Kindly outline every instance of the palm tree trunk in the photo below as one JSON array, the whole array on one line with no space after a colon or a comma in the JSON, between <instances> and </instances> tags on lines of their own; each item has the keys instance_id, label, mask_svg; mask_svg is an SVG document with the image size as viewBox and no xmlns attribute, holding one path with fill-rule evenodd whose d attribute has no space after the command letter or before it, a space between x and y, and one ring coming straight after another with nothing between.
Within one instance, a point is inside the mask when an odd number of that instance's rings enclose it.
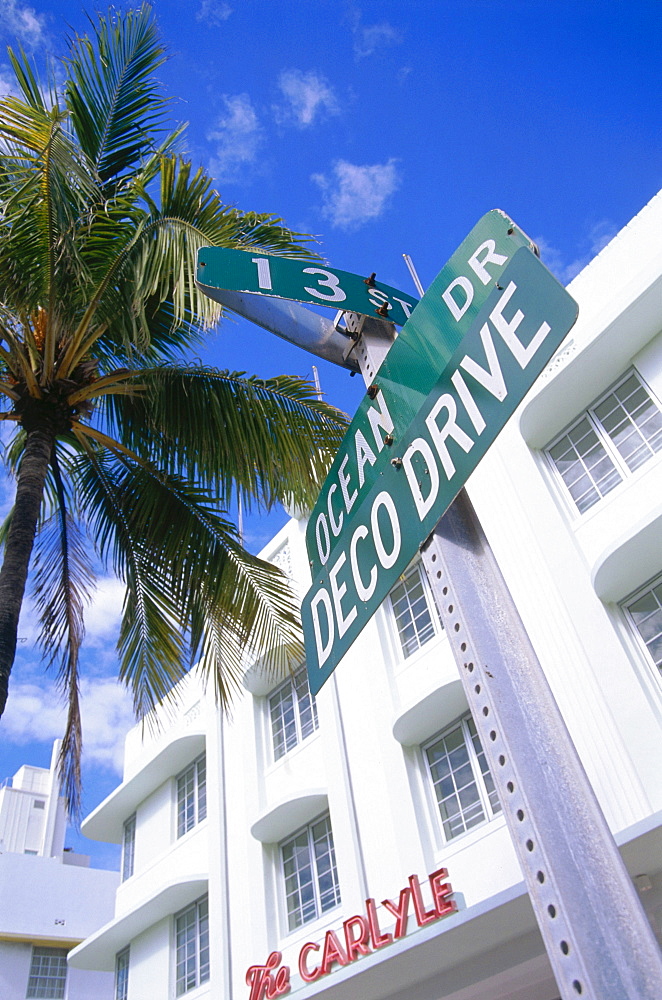
<instances>
[{"instance_id":1,"label":"palm tree trunk","mask_svg":"<svg viewBox=\"0 0 662 1000\"><path fill-rule=\"evenodd\" d=\"M14 510L5 548L4 558L0 574L0 717L4 711L7 696L9 676L15 659L18 624L42 500L45 482L55 437L53 428L49 426L37 426L28 431L26 444L20 466Z\"/></svg>"}]
</instances>

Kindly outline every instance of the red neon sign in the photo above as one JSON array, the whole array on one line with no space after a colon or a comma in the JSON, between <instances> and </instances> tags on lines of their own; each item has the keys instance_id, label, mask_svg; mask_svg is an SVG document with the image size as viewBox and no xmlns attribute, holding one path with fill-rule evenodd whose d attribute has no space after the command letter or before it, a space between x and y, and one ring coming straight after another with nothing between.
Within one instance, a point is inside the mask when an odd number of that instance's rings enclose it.
<instances>
[{"instance_id":1,"label":"red neon sign","mask_svg":"<svg viewBox=\"0 0 662 1000\"><path fill-rule=\"evenodd\" d=\"M298 970L304 982L312 982L333 971L334 964L343 967L407 934L410 903L418 926L422 927L457 910L456 902L449 898L453 893L446 868L442 868L428 875L433 904L432 909L426 910L420 883L416 875L410 876L406 887L401 890L396 904L390 899L383 900L382 905L396 920L393 932L381 932L375 899L366 899L365 915L357 914L344 921L341 932L327 930L323 943L307 942L299 949ZM290 966L281 966L282 952L273 951L264 966L250 966L245 979L250 989L249 1000L274 1000L290 991Z\"/></svg>"}]
</instances>

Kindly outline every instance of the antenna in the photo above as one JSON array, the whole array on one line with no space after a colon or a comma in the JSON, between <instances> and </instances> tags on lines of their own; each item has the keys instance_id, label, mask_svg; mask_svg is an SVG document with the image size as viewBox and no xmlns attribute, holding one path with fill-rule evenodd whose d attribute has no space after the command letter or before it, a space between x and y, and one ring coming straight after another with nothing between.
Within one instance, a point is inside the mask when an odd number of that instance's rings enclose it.
<instances>
[{"instance_id":1,"label":"antenna","mask_svg":"<svg viewBox=\"0 0 662 1000\"><path fill-rule=\"evenodd\" d=\"M403 253L402 255L417 290L421 297L424 295L424 289L411 258L408 254Z\"/></svg>"},{"instance_id":2,"label":"antenna","mask_svg":"<svg viewBox=\"0 0 662 1000\"><path fill-rule=\"evenodd\" d=\"M321 387L318 370L314 364L312 367L313 378L316 389L318 400L322 400L323 397Z\"/></svg>"}]
</instances>

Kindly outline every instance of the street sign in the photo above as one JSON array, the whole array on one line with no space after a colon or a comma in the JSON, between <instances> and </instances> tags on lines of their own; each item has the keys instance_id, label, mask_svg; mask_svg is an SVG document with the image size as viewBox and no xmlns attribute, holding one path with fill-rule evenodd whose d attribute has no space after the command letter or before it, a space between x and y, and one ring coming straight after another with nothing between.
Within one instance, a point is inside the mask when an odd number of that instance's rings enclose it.
<instances>
[{"instance_id":1,"label":"street sign","mask_svg":"<svg viewBox=\"0 0 662 1000\"><path fill-rule=\"evenodd\" d=\"M381 476L393 457L392 449L383 447L383 438L392 432L397 437L413 420L461 341L471 327L507 263L519 247L533 248L531 241L502 211L493 210L482 217L449 260L420 301L414 313L390 348L374 382L380 392L373 400L370 389L360 405L322 489L307 528L307 547L313 575L326 563L339 538L338 518L330 515L342 494L347 516L354 503L344 497L342 484L349 474L361 499Z\"/></svg>"},{"instance_id":2,"label":"street sign","mask_svg":"<svg viewBox=\"0 0 662 1000\"><path fill-rule=\"evenodd\" d=\"M402 327L417 305L417 299L388 285L376 281L373 275L362 276L327 266L314 261L288 258L251 251L211 247L199 249L196 276L196 282L203 292L218 289L289 299L373 316L378 315Z\"/></svg>"},{"instance_id":3,"label":"street sign","mask_svg":"<svg viewBox=\"0 0 662 1000\"><path fill-rule=\"evenodd\" d=\"M377 374L368 401L351 424L308 525L307 544L314 582L303 603L302 614L311 690L316 693L384 599L559 346L577 319L577 304L527 246L501 254L493 237L470 249L478 281L434 280L411 322L428 306L441 327L423 362L421 345L412 353L405 342L404 361L391 356L409 330L406 326ZM462 322L479 292L482 302L467 326ZM436 371L430 371L430 356L437 356Z\"/></svg>"}]
</instances>

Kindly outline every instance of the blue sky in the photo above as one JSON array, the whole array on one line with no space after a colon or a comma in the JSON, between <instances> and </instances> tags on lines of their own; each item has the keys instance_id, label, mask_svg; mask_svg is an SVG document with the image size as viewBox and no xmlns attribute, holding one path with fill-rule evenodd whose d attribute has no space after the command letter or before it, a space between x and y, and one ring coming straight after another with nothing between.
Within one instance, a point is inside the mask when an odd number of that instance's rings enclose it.
<instances>
[{"instance_id":1,"label":"blue sky","mask_svg":"<svg viewBox=\"0 0 662 1000\"><path fill-rule=\"evenodd\" d=\"M411 254L424 285L428 285L478 218L491 208L503 208L540 245L544 262L566 283L662 186L662 2L653 0L384 0L357 3L340 0L155 0L154 6L171 58L159 73L172 103L172 119L190 122L186 141L192 160L209 168L224 199L243 209L276 213L294 228L319 235L319 251L335 267L367 275L374 270L381 281L414 293L402 254ZM121 738L131 721L126 700L111 678L116 667L114 645L121 590L115 581L105 580L90 612L84 661L85 801L89 810L120 780ZM49 682L43 678L28 608L21 627L21 645L0 742L0 778L25 763L48 766L52 739L61 731L62 717ZM0 93L11 85L4 45L21 43L38 60L62 54L67 31L85 31L84 6L70 0L49 3L0 0ZM202 356L207 363L269 375L285 372L310 376L313 358L246 322L223 322ZM330 401L353 413L363 392L360 380L319 361L322 388ZM266 519L251 517L246 528L249 546L257 550L284 521L282 513ZM88 844L72 834L71 844L92 853L96 864L117 864L117 851ZM5 509L12 499L5 490L0 506Z\"/></svg>"}]
</instances>

